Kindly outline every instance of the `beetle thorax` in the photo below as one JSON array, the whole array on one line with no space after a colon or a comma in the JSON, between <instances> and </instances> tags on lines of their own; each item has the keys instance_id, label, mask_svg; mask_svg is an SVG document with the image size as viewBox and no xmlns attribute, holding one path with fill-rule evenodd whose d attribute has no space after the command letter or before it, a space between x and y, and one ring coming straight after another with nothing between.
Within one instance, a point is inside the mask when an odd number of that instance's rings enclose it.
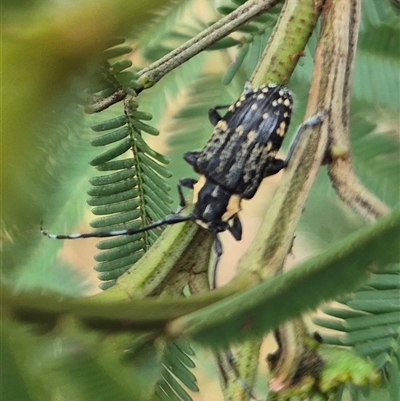
<instances>
[{"instance_id":1,"label":"beetle thorax","mask_svg":"<svg viewBox=\"0 0 400 401\"><path fill-rule=\"evenodd\" d=\"M194 187L194 201L193 220L201 226L213 232L221 232L227 230L229 227L229 222L237 215L240 210L241 197L237 194L233 194L229 191L225 189L220 185L214 183L202 176Z\"/></svg>"}]
</instances>

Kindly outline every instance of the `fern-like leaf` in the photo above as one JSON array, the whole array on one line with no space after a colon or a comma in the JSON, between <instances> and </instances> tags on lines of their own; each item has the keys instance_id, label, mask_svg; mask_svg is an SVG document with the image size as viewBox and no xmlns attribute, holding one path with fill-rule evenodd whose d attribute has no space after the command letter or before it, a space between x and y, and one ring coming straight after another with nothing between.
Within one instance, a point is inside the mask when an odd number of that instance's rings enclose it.
<instances>
[{"instance_id":1,"label":"fern-like leaf","mask_svg":"<svg viewBox=\"0 0 400 401\"><path fill-rule=\"evenodd\" d=\"M153 118L149 113L138 111L138 104L132 96L124 100L124 114L92 126L92 130L102 134L91 141L92 147L107 148L89 162L104 174L90 179L92 187L87 193L91 196L87 203L93 207L92 211L95 215L102 216L91 222L93 228L103 231L126 229L137 229L163 217L170 212L165 203L172 203L171 199L167 194L170 188L164 181L172 174L163 166L169 162L165 157L151 149L143 139L142 132L158 136L158 130L144 122ZM98 263L94 269L99 272L99 278L104 282L100 288L105 289L113 285L118 277L130 268L158 238L159 232L154 230L131 236L110 239L99 243L97 248L103 251L94 257ZM135 74L124 69L131 65L127 60L118 60L112 64L105 61L97 75L99 79L89 92L94 93L103 98L120 89L131 95L136 94L135 90L138 85L135 80ZM118 46L104 51L105 57L119 57L132 50L127 46ZM127 152L131 152L131 156L127 156Z\"/></svg>"},{"instance_id":2,"label":"fern-like leaf","mask_svg":"<svg viewBox=\"0 0 400 401\"><path fill-rule=\"evenodd\" d=\"M185 389L183 388L182 384L187 388L193 392L198 392L199 389L196 383L197 380L193 373L189 370L195 367L195 365L191 358L194 354L194 352L190 346L184 341L177 342L169 343L165 346L162 359L162 367L161 378L157 381L154 394L159 398L176 401L191 401L192 399Z\"/></svg>"},{"instance_id":3,"label":"fern-like leaf","mask_svg":"<svg viewBox=\"0 0 400 401\"><path fill-rule=\"evenodd\" d=\"M398 388L398 380L400 372L399 365L400 354L399 350L400 334L400 305L399 301L400 291L400 264L375 275L365 284L352 294L338 300L341 306L331 306L323 308L323 312L330 317L319 317L314 319L314 323L321 327L333 330L338 333L323 336L324 343L352 347L359 356L372 359L375 365L381 372L387 387L391 393L391 401L399 399L393 397Z\"/></svg>"},{"instance_id":4,"label":"fern-like leaf","mask_svg":"<svg viewBox=\"0 0 400 401\"><path fill-rule=\"evenodd\" d=\"M159 14L150 25L143 36L138 39L141 46L141 51L146 60L152 62L159 59L185 42L193 37L204 29L205 23L199 19L198 11L189 0L177 2L173 6L164 8L163 10L159 10ZM207 11L210 12L209 8Z\"/></svg>"}]
</instances>

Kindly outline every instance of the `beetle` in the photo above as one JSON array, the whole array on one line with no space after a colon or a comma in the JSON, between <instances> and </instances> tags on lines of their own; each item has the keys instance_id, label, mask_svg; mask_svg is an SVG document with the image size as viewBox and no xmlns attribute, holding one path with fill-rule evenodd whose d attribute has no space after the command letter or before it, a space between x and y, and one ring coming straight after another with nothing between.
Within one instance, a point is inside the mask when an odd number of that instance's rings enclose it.
<instances>
[{"instance_id":1,"label":"beetle","mask_svg":"<svg viewBox=\"0 0 400 401\"><path fill-rule=\"evenodd\" d=\"M317 115L306 122L300 129L286 159L275 158L290 124L293 106L293 96L290 90L282 85L270 83L254 89L247 87L243 95L234 103L228 106L217 106L209 110L209 118L214 127L213 133L203 150L185 153L183 157L201 177L197 179L188 178L179 180L178 189L180 201L179 211L143 228L104 232L64 235L49 234L41 228L42 234L52 239L74 239L94 237L108 237L137 234L164 225L170 225L190 220L213 233L215 237L215 250L217 258L213 274L212 287L215 287L216 266L223 250L218 233L228 230L238 242L242 236L242 227L238 214L240 212L242 199L252 199L264 178L276 174L288 165L299 136L306 126L317 124L322 121L323 113ZM187 217L179 214L186 205L182 187L193 189L193 210ZM227 109L226 115L221 116L217 110Z\"/></svg>"},{"instance_id":2,"label":"beetle","mask_svg":"<svg viewBox=\"0 0 400 401\"><path fill-rule=\"evenodd\" d=\"M185 154L184 158L201 177L197 180L181 180L179 184L193 189L193 197L194 209L192 213L192 219L198 224L214 233L229 230L236 240L241 240L242 230L238 214L241 208L241 199L251 199L255 194L261 182L265 177L278 173L287 163L275 157L277 152L280 148L290 122L293 100L291 92L285 87L274 84L268 84L253 91L249 90L232 105L228 109L224 117L220 116L217 110L225 106L220 106L210 110L209 115L211 121L215 126L212 136L201 152L190 152Z\"/></svg>"}]
</instances>

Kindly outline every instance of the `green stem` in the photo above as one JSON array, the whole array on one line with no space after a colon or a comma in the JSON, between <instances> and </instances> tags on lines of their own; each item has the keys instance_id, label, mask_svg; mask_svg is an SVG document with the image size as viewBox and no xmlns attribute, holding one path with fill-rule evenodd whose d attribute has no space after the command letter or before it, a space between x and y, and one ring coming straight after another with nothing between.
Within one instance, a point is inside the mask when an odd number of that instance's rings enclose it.
<instances>
[{"instance_id":1,"label":"green stem","mask_svg":"<svg viewBox=\"0 0 400 401\"><path fill-rule=\"evenodd\" d=\"M265 50L250 81L253 86L259 86L263 83L267 83L274 82L283 84L287 84L296 66L298 61L304 54L304 50L310 37L316 26L317 21L321 12L323 2L317 2L314 0L301 1L297 0L286 1L276 25Z\"/></svg>"},{"instance_id":2,"label":"green stem","mask_svg":"<svg viewBox=\"0 0 400 401\"><path fill-rule=\"evenodd\" d=\"M244 3L234 11L218 21L195 37L191 39L150 66L140 71L138 81L146 88L150 87L157 83L161 78L174 69L218 41L236 30L240 27L248 23L257 16L266 12L282 0L251 0Z\"/></svg>"}]
</instances>

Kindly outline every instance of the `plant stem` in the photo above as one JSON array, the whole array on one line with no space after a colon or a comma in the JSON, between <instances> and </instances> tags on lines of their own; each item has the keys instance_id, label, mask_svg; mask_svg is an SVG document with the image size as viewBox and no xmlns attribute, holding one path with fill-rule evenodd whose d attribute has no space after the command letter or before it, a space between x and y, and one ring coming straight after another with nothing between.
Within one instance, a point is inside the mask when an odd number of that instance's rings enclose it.
<instances>
[{"instance_id":1,"label":"plant stem","mask_svg":"<svg viewBox=\"0 0 400 401\"><path fill-rule=\"evenodd\" d=\"M195 37L191 39L159 60L139 72L139 77L138 81L146 88L151 87L169 72L190 59L194 56L249 22L257 16L266 12L282 0L252 0L246 2L234 11L218 21Z\"/></svg>"}]
</instances>

